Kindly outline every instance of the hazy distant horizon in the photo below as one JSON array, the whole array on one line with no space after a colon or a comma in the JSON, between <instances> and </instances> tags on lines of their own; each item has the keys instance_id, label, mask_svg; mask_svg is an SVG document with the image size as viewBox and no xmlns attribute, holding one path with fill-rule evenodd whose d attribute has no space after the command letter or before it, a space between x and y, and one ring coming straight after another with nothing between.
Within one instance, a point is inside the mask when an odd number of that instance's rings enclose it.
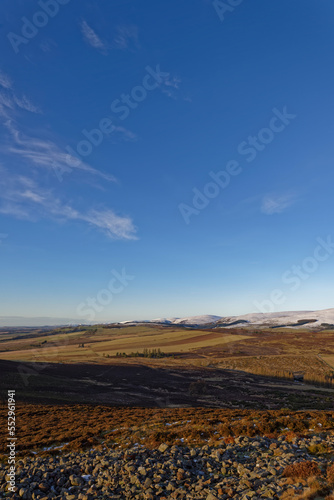
<instances>
[{"instance_id":1,"label":"hazy distant horizon","mask_svg":"<svg viewBox=\"0 0 334 500\"><path fill-rule=\"evenodd\" d=\"M90 325L88 324L105 323L118 323L126 321L152 321L165 319L169 320L174 319L195 318L199 316L215 316L223 318L244 316L254 314L265 314L258 311L252 312L246 312L238 315L228 314L223 314L219 315L215 314L186 315L174 316L176 315L168 316L140 317L129 316L131 317L114 320L116 319L104 318L103 320L95 322L84 322L77 318L47 317L33 317L11 316L0 316L0 327L28 327L57 326L81 324ZM329 309L302 309L300 310L288 310L276 311L270 314L299 313L308 313L315 312L326 311ZM329 308L330 311L333 311L334 316L334 308Z\"/></svg>"}]
</instances>

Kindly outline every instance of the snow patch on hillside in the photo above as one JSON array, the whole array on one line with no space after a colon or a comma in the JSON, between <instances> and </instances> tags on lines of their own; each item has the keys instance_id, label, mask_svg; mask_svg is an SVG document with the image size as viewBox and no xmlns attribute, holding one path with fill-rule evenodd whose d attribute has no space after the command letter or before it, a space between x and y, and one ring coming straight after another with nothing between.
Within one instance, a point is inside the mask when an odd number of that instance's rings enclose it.
<instances>
[{"instance_id":1,"label":"snow patch on hillside","mask_svg":"<svg viewBox=\"0 0 334 500\"><path fill-rule=\"evenodd\" d=\"M237 316L225 318L224 317L217 323L233 323L237 321L241 321L245 322L245 325L264 326L276 326L285 325L289 326L292 325L297 328L302 327L307 328L318 327L322 325L322 323L334 324L334 309L325 309L327 310L313 311L295 311L266 313L253 313ZM305 321L311 321L308 323Z\"/></svg>"},{"instance_id":2,"label":"snow patch on hillside","mask_svg":"<svg viewBox=\"0 0 334 500\"><path fill-rule=\"evenodd\" d=\"M211 315L199 315L201 316L197 316L182 318L176 319L172 322L175 324L184 324L195 325L193 324L199 325L211 323L214 323L221 319L221 316Z\"/></svg>"},{"instance_id":3,"label":"snow patch on hillside","mask_svg":"<svg viewBox=\"0 0 334 500\"><path fill-rule=\"evenodd\" d=\"M272 327L279 326L283 326L298 328L311 328L323 326L325 324L334 325L334 308L329 309L312 311L289 311L266 313L253 313L237 316L202 315L189 317L177 318L158 318L153 320L137 321L123 321L122 324L133 325L140 323L169 324L192 326L201 326L227 328L238 326Z\"/></svg>"}]
</instances>

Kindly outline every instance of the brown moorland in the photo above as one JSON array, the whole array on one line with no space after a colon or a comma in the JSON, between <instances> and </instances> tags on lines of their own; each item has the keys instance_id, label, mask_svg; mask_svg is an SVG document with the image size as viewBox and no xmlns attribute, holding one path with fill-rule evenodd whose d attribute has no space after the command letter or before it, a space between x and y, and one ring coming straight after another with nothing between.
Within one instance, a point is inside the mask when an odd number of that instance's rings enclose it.
<instances>
[{"instance_id":1,"label":"brown moorland","mask_svg":"<svg viewBox=\"0 0 334 500\"><path fill-rule=\"evenodd\" d=\"M324 432L334 433L334 411L302 411L292 412L285 409L269 411L213 409L209 408L138 408L110 407L103 405L39 405L18 403L16 410L17 433L18 439L17 450L20 457L35 452L51 454L100 446L112 448L128 448L138 443L149 448L157 448L161 443L200 446L207 444L214 446L222 442L233 443L235 437L242 435L252 437L257 435L275 438L283 434L288 441L292 441L298 436L313 434L321 436ZM3 450L7 437L7 429L3 426L0 431L1 446ZM321 453L334 457L334 448L328 448ZM2 407L0 411L1 418L6 419L7 408ZM334 476L331 468L328 478L332 481Z\"/></svg>"}]
</instances>

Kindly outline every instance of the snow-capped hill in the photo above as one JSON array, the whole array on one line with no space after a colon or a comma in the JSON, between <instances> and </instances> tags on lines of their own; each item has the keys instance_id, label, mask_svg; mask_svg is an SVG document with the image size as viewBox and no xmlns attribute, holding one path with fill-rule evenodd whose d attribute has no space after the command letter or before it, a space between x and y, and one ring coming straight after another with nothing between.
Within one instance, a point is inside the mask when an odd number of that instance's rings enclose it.
<instances>
[{"instance_id":1,"label":"snow-capped hill","mask_svg":"<svg viewBox=\"0 0 334 500\"><path fill-rule=\"evenodd\" d=\"M149 321L153 323L158 323L171 324L175 322L175 321L179 319L179 318L174 317L176 318L168 318L170 319L164 318L159 318L151 320Z\"/></svg>"},{"instance_id":2,"label":"snow-capped hill","mask_svg":"<svg viewBox=\"0 0 334 500\"><path fill-rule=\"evenodd\" d=\"M325 309L327 310L313 311L291 311L268 313L252 313L239 316L229 317L223 317L217 322L216 326L226 327L230 327L243 324L243 326L272 327L302 327L311 328L329 325L334 325L334 309Z\"/></svg>"},{"instance_id":3,"label":"snow-capped hill","mask_svg":"<svg viewBox=\"0 0 334 500\"><path fill-rule=\"evenodd\" d=\"M202 325L211 324L217 322L222 316L210 315L201 315L197 316L178 318L177 317L171 318L160 318L150 321L153 323L174 324L191 325Z\"/></svg>"},{"instance_id":4,"label":"snow-capped hill","mask_svg":"<svg viewBox=\"0 0 334 500\"><path fill-rule=\"evenodd\" d=\"M178 318L176 317L170 318L159 318L151 320L143 320L139 321L135 320L133 321L123 321L119 323L128 325L142 323L167 324L192 325L190 326L201 325L210 325L214 324L221 319L221 316L211 315L202 315L198 316Z\"/></svg>"},{"instance_id":5,"label":"snow-capped hill","mask_svg":"<svg viewBox=\"0 0 334 500\"><path fill-rule=\"evenodd\" d=\"M159 318L154 320L138 321L128 321L122 322L122 324L133 325L140 323L146 323L172 325L183 325L191 327L199 326L203 328L230 328L238 326L241 327L252 327L263 328L267 327L312 328L319 328L334 327L334 308L329 309L312 311L289 311L266 313L253 313L237 316L229 316L203 315L180 318Z\"/></svg>"},{"instance_id":6,"label":"snow-capped hill","mask_svg":"<svg viewBox=\"0 0 334 500\"><path fill-rule=\"evenodd\" d=\"M201 316L197 316L182 318L176 319L172 322L175 324L196 325L200 325L214 323L221 319L221 316L211 315L199 315Z\"/></svg>"}]
</instances>

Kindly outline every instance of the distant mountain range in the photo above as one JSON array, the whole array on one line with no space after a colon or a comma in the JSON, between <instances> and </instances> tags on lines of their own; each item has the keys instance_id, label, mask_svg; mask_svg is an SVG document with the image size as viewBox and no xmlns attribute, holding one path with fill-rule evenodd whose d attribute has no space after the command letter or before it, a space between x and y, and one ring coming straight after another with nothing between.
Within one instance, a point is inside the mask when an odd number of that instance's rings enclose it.
<instances>
[{"instance_id":1,"label":"distant mountain range","mask_svg":"<svg viewBox=\"0 0 334 500\"><path fill-rule=\"evenodd\" d=\"M206 315L178 318L161 318L150 320L136 320L119 322L119 324L127 325L131 325L147 323L158 324L168 324L183 325L191 327L222 328L229 328L237 326L247 327L270 328L284 327L295 328L319 328L334 327L334 308L329 309L312 311L298 311L266 313L253 313L237 316L228 316ZM67 318L39 317L0 316L0 327L27 327L60 326L84 324L93 324L84 320Z\"/></svg>"},{"instance_id":2,"label":"distant mountain range","mask_svg":"<svg viewBox=\"0 0 334 500\"><path fill-rule=\"evenodd\" d=\"M154 320L140 321L125 321L120 323L129 325L131 324L146 323L183 325L196 327L197 326L215 328L229 328L237 326L247 327L272 328L282 327L297 328L319 328L334 327L334 308L329 309L312 311L298 311L266 313L253 313L237 316L223 316L207 315L179 318L159 318Z\"/></svg>"}]
</instances>

